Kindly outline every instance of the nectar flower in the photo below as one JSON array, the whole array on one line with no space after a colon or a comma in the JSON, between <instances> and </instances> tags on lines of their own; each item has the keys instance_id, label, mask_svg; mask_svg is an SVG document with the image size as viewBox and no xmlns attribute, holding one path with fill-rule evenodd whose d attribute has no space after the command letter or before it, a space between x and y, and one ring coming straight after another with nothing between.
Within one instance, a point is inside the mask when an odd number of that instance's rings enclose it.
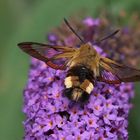
<instances>
[{"instance_id":1,"label":"nectar flower","mask_svg":"<svg viewBox=\"0 0 140 140\"><path fill-rule=\"evenodd\" d=\"M63 96L64 83L64 79L66 75L66 71L55 70L47 66L42 62L32 57L31 68L29 73L29 77L27 85L24 91L24 106L23 111L26 115L26 120L24 121L25 131L25 140L116 140L120 139L127 140L128 138L128 134L127 130L128 124L128 116L131 105L130 101L134 94L134 88L132 83L124 83L117 85L110 85L106 83L97 82L97 83L88 101L84 104L74 103L70 100ZM82 27L81 34L85 33L88 34L89 28L96 27L92 33L85 37L88 40L92 43L94 43L96 37L102 32L101 30L104 25L103 21L98 19L94 19L89 17L79 23ZM57 44L69 43L76 47L78 41L76 37L73 37L72 33L68 32L68 33L62 35L56 30L50 34L49 33L48 39L50 43ZM121 43L121 38L117 37L118 42L114 39L115 41L113 43L107 40L102 44L97 44L96 49L101 55L106 55L103 50L107 50L106 45L109 45L110 49L113 52L108 55L116 58L115 54L118 53L119 55L119 60L122 60L123 51L119 54L120 50L116 48L120 48L117 43L120 41ZM121 34L128 34L128 32L124 32L126 33ZM63 41L61 40L63 37Z\"/></svg>"}]
</instances>

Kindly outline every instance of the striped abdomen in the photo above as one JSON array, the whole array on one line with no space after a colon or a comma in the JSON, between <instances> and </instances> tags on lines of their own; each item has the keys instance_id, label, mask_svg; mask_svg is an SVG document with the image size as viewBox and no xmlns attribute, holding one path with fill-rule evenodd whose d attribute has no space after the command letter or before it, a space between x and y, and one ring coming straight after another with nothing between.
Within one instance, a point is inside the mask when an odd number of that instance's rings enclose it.
<instances>
[{"instance_id":1,"label":"striped abdomen","mask_svg":"<svg viewBox=\"0 0 140 140\"><path fill-rule=\"evenodd\" d=\"M66 89L64 91L65 96L66 96L70 99L77 102L78 101L83 102L87 100L89 98L90 94L94 87L93 85L94 81L93 83L94 78L93 76L93 72L84 66L75 66L73 67L69 70L64 82Z\"/></svg>"}]
</instances>

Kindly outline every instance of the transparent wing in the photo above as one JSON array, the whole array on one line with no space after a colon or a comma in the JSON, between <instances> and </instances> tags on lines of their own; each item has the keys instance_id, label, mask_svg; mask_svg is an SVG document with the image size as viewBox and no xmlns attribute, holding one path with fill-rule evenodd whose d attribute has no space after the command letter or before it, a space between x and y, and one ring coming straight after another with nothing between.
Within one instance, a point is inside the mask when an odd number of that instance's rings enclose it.
<instances>
[{"instance_id":1,"label":"transparent wing","mask_svg":"<svg viewBox=\"0 0 140 140\"><path fill-rule=\"evenodd\" d=\"M104 82L111 84L120 84L121 82L119 78L111 72L105 70L101 70L100 72L100 76L98 78L99 81Z\"/></svg>"},{"instance_id":2,"label":"transparent wing","mask_svg":"<svg viewBox=\"0 0 140 140\"><path fill-rule=\"evenodd\" d=\"M124 65L122 65L108 58L102 57L100 61L100 64L101 70L99 79L102 81L104 81L108 83L112 83L116 84L122 82L131 82L140 81L140 70L135 69Z\"/></svg>"},{"instance_id":3,"label":"transparent wing","mask_svg":"<svg viewBox=\"0 0 140 140\"><path fill-rule=\"evenodd\" d=\"M71 57L73 56L75 49L75 48L64 46L56 46L45 44L33 42L22 42L24 43L19 43L18 46L25 52L31 56L40 60L46 63L46 64L54 69L58 69L62 70L66 69L66 64Z\"/></svg>"}]
</instances>

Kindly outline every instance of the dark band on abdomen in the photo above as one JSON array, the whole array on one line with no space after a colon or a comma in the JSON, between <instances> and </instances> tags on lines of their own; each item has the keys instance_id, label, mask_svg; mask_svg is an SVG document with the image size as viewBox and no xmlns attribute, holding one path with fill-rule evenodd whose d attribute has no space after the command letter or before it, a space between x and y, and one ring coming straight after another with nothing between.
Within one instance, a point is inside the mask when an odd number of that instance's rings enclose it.
<instances>
[{"instance_id":1,"label":"dark band on abdomen","mask_svg":"<svg viewBox=\"0 0 140 140\"><path fill-rule=\"evenodd\" d=\"M88 99L90 94L94 87L93 84L93 72L87 68L83 66L76 66L72 68L68 71L67 78L66 76L65 81L64 83L66 88L65 91L64 90L66 96L72 100L77 101L84 101Z\"/></svg>"}]
</instances>

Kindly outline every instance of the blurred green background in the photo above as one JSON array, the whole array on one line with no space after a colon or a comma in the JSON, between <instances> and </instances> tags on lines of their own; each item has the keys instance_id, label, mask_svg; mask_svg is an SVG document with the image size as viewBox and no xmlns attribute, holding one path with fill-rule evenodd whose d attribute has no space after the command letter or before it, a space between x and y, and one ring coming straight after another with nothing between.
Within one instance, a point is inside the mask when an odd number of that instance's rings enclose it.
<instances>
[{"instance_id":1,"label":"blurred green background","mask_svg":"<svg viewBox=\"0 0 140 140\"><path fill-rule=\"evenodd\" d=\"M19 140L23 138L24 133L24 129L22 123L24 119L24 115L22 111L23 98L22 91L27 81L27 76L29 65L29 57L21 52L22 51L17 48L16 44L23 41L33 41L44 42L46 39L46 34L49 30L58 25L62 22L63 18L72 15L78 11L83 8L87 9L87 13L92 16L94 15L98 16L97 10L100 8L105 8L109 12L111 12L114 16L118 14L122 9L126 10L130 14L135 11L139 13L140 1L136 0L120 0L122 1L105 0L99 1L101 0L1 0L0 3L0 140ZM139 120L140 112L139 106L140 104L140 89L137 83L136 88L136 96L134 100L134 108L131 112L129 118L129 132L130 140L140 140L140 118Z\"/></svg>"}]
</instances>

